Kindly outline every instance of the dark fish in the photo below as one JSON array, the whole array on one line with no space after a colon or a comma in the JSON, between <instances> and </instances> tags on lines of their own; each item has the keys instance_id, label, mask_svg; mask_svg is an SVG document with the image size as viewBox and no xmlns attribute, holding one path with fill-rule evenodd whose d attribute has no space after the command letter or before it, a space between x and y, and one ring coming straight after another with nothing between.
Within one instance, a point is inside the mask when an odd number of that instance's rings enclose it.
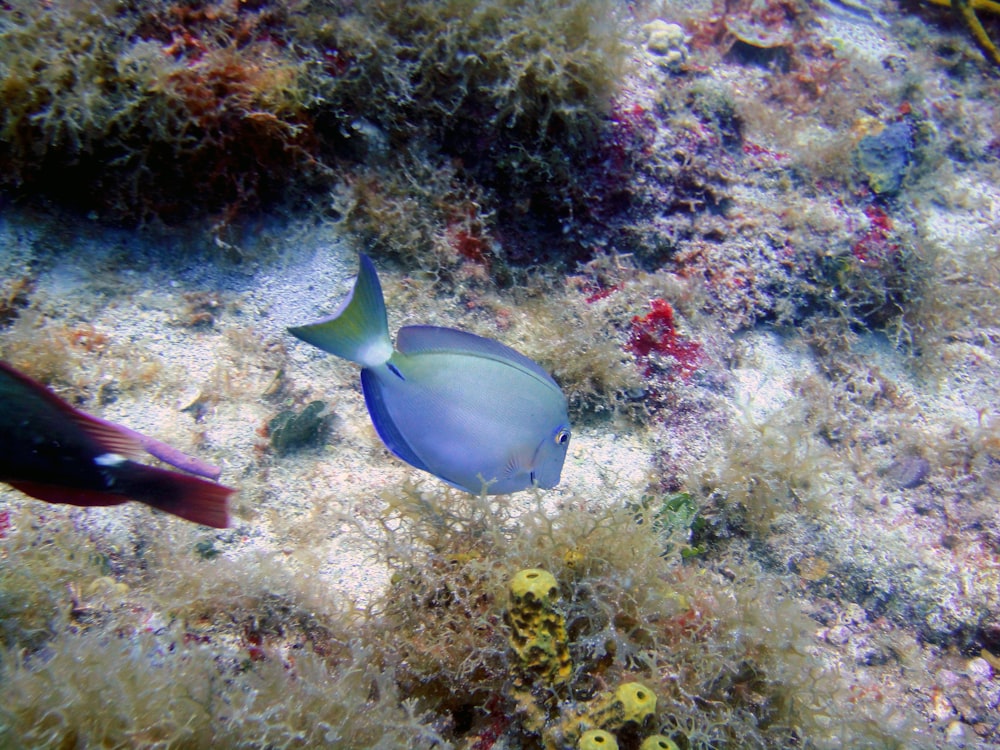
<instances>
[{"instance_id":1,"label":"dark fish","mask_svg":"<svg viewBox=\"0 0 1000 750\"><path fill-rule=\"evenodd\" d=\"M147 453L186 471L213 479L217 478L220 470L153 439L78 410L37 382L0 361L0 480L28 495L44 501L82 506L108 506L135 500L193 522L218 528L229 526L228 499L236 490L205 479L138 463L133 460Z\"/></svg>"}]
</instances>

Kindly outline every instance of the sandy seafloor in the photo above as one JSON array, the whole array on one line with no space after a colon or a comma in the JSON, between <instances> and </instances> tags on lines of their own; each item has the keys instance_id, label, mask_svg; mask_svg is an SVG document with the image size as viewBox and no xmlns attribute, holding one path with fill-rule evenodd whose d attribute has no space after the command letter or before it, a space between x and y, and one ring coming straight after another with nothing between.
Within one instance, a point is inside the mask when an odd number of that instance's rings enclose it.
<instances>
[{"instance_id":1,"label":"sandy seafloor","mask_svg":"<svg viewBox=\"0 0 1000 750\"><path fill-rule=\"evenodd\" d=\"M687 476L716 477L727 451L747 450L745 461L760 467L782 454L786 466L766 475L809 474L801 512L762 518L752 535L761 558L800 582L798 594L816 616L812 647L863 703L904 706L922 720L914 743L944 747L1000 747L1000 489L1000 366L996 306L1000 306L1000 190L997 165L968 163L946 171L948 196L920 195L919 234L931 245L976 257L975 279L960 278L963 259L935 258L942 286L964 285L981 295L952 330L935 335L930 364L895 346L883 332L855 332L849 345L854 371L831 374L797 330L750 325L733 332L724 304L698 317L691 330L711 351L728 353L712 364L719 387L704 387L713 419L700 423L689 414L645 423L587 418L575 427L560 486L544 494L522 493L504 500L511 508L556 507L585 499L596 506L621 505L641 497L664 454ZM2 488L0 503L14 527L70 524L104 550L134 550L149 534L187 549L205 542L234 564L277 552L292 575L308 577L335 602L352 600L361 609L384 593L390 571L374 564L341 516L376 522L386 489L414 479L430 494L441 486L392 457L381 445L367 417L355 368L293 339L285 329L329 313L349 287L360 248L336 223L310 216L261 217L238 236L238 249L220 247L208 237L131 232L8 204L0 215L0 280L32 277L29 301L0 332L0 352L13 362L35 362L35 376L57 379L60 393L92 412L158 438L223 467L221 481L237 488L230 531L199 530L136 505L83 509L50 506ZM822 31L849 56L868 61L915 54L884 25L851 3L824 5ZM460 299L407 293L407 274L388 265L381 272L392 331L409 322L464 326ZM323 444L277 457L261 429L283 407L325 400L331 415ZM848 446L804 426L812 399L842 387L856 394L859 382L871 385L870 408L845 398L855 411L828 415L826 426L858 422L866 437ZM997 72L981 68L986 94L977 102L937 101L938 112L951 106L996 129ZM731 193L744 213L765 196L755 184L732 184ZM84 586L83 592L65 591L67 608L90 596L105 606L114 593ZM145 599L143 617L152 630L161 625L155 605ZM717 79L738 86L739 66L716 70ZM639 91L658 73L649 69L628 85ZM893 597L894 609L873 605ZM650 294L670 299L667 286Z\"/></svg>"}]
</instances>

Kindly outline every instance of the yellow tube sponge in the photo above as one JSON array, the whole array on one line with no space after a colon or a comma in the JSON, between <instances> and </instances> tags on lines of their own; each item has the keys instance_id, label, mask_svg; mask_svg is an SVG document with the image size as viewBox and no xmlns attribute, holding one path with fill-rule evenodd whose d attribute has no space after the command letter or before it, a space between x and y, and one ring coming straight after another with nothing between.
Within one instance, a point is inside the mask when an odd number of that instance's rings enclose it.
<instances>
[{"instance_id":1,"label":"yellow tube sponge","mask_svg":"<svg viewBox=\"0 0 1000 750\"><path fill-rule=\"evenodd\" d=\"M550 606L558 597L558 588L556 580L552 574L542 569L536 568L530 568L519 571L512 579L510 585L510 594L513 602L516 598L518 603L530 598L536 600L546 606Z\"/></svg>"},{"instance_id":2,"label":"yellow tube sponge","mask_svg":"<svg viewBox=\"0 0 1000 750\"><path fill-rule=\"evenodd\" d=\"M590 715L591 723L614 732L629 723L641 724L654 715L657 701L655 693L639 682L627 682L621 684L612 692L599 699Z\"/></svg>"},{"instance_id":3,"label":"yellow tube sponge","mask_svg":"<svg viewBox=\"0 0 1000 750\"><path fill-rule=\"evenodd\" d=\"M607 732L602 730L591 730L582 734L576 746L578 750L618 750L619 746L614 736Z\"/></svg>"},{"instance_id":4,"label":"yellow tube sponge","mask_svg":"<svg viewBox=\"0 0 1000 750\"><path fill-rule=\"evenodd\" d=\"M553 575L542 569L533 568L520 571L511 580L509 588L509 605L506 618L511 629L510 644L518 656L522 671L551 686L565 684L573 671L570 657L564 617L556 606L558 598L558 586Z\"/></svg>"},{"instance_id":5,"label":"yellow tube sponge","mask_svg":"<svg viewBox=\"0 0 1000 750\"><path fill-rule=\"evenodd\" d=\"M679 750L678 745L671 739L661 734L656 734L645 739L640 746L639 750Z\"/></svg>"}]
</instances>

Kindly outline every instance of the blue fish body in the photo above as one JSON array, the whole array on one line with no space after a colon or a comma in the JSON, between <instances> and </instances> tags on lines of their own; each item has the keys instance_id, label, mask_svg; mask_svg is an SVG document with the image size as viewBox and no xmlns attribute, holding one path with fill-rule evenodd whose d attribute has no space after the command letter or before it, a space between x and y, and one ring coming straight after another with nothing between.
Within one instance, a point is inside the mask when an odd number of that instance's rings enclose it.
<instances>
[{"instance_id":1,"label":"blue fish body","mask_svg":"<svg viewBox=\"0 0 1000 750\"><path fill-rule=\"evenodd\" d=\"M527 357L498 342L458 330L429 326L407 326L398 331L395 348L390 341L382 292L373 263L362 254L359 274L352 292L333 316L305 326L289 328L291 334L328 352L360 364L362 388L374 427L389 450L396 456L458 488L474 494L506 494L535 486L548 489L558 485L570 437L566 398L557 384L541 367Z\"/></svg>"}]
</instances>

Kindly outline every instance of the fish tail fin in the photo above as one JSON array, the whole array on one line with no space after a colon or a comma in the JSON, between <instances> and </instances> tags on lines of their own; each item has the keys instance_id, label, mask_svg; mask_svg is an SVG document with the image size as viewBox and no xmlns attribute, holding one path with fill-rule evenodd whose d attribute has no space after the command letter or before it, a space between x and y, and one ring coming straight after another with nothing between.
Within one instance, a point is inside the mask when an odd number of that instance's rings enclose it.
<instances>
[{"instance_id":1,"label":"fish tail fin","mask_svg":"<svg viewBox=\"0 0 1000 750\"><path fill-rule=\"evenodd\" d=\"M227 528L230 524L228 505L229 499L236 491L232 488L197 477L183 474L160 468L130 462L126 462L112 471L116 492L165 512L195 523L217 528Z\"/></svg>"},{"instance_id":2,"label":"fish tail fin","mask_svg":"<svg viewBox=\"0 0 1000 750\"><path fill-rule=\"evenodd\" d=\"M393 353L382 291L374 264L365 254L360 255L360 269L352 291L333 315L309 324L288 328L291 334L327 352L367 367L373 367L385 363Z\"/></svg>"}]
</instances>

